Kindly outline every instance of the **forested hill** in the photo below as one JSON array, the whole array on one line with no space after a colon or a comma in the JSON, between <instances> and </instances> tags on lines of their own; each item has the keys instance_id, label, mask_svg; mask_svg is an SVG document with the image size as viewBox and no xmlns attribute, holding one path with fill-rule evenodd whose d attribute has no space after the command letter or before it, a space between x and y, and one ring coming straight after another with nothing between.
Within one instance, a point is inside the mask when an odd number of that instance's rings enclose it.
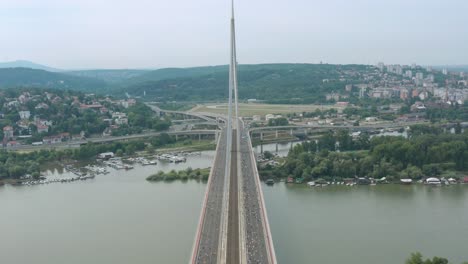
<instances>
[{"instance_id":1,"label":"forested hill","mask_svg":"<svg viewBox=\"0 0 468 264\"><path fill-rule=\"evenodd\" d=\"M27 68L10 68L0 69L0 88L32 87L82 91L88 93L112 94L116 96L124 97L126 93L136 97L142 97L146 100L169 101L209 101L224 100L228 93L228 65L187 68L170 68L155 70L90 70L59 73ZM327 93L343 91L345 84L366 83L365 77L377 70L375 67L363 65L296 64L261 64L257 65L240 65L238 74L240 99L248 99L253 98L273 103L311 103L323 101Z\"/></svg>"},{"instance_id":2,"label":"forested hill","mask_svg":"<svg viewBox=\"0 0 468 264\"><path fill-rule=\"evenodd\" d=\"M321 101L327 93L344 89L345 82L359 82L363 77L364 73L374 70L373 66L357 65L300 64L263 64L261 65L240 65L238 74L239 84L239 98L244 99L253 98L268 101L272 103L307 103ZM216 100L226 98L228 91L228 66L217 66L215 67L207 67L187 69L169 69L150 72L138 77L141 82L128 85L123 89L133 96L142 96L146 91L146 98L153 100L198 101ZM179 74L178 78L168 78L168 72L175 75ZM166 73L166 79L158 79L162 73ZM153 75L154 79L148 78Z\"/></svg>"},{"instance_id":3,"label":"forested hill","mask_svg":"<svg viewBox=\"0 0 468 264\"><path fill-rule=\"evenodd\" d=\"M119 84L130 79L136 78L150 71L151 70L144 70L122 69L100 69L96 70L81 70L67 71L63 73L67 74L83 77L93 78L101 80L111 84Z\"/></svg>"},{"instance_id":4,"label":"forested hill","mask_svg":"<svg viewBox=\"0 0 468 264\"><path fill-rule=\"evenodd\" d=\"M0 88L36 87L39 88L48 88L72 90L77 90L87 92L94 92L107 90L107 82L93 78L74 76L61 73L51 72L43 70L27 68L4 68L0 70Z\"/></svg>"}]
</instances>

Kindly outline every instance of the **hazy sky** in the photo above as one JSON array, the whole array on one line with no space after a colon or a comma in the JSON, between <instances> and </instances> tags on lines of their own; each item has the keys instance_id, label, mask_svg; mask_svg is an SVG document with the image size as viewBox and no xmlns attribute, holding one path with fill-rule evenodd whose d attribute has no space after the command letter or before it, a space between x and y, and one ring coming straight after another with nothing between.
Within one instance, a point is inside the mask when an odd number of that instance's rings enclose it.
<instances>
[{"instance_id":1,"label":"hazy sky","mask_svg":"<svg viewBox=\"0 0 468 264\"><path fill-rule=\"evenodd\" d=\"M227 64L229 52L229 0L0 0L0 61L24 59L60 68L156 68ZM461 0L236 0L238 59L240 63L289 62L367 63L372 64L379 62L408 64L414 62L421 64L468 64L468 1Z\"/></svg>"}]
</instances>

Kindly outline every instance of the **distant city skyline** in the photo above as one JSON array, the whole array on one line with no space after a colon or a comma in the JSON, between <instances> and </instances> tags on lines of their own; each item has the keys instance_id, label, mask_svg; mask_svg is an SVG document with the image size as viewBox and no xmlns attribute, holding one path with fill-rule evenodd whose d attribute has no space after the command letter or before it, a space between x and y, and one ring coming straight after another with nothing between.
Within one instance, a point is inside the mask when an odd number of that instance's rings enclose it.
<instances>
[{"instance_id":1,"label":"distant city skyline","mask_svg":"<svg viewBox=\"0 0 468 264\"><path fill-rule=\"evenodd\" d=\"M2 37L0 44L0 62L19 60L27 60L62 69L99 68L149 68L184 67L227 64L229 60L229 31L230 1L210 0L175 0L171 1L153 0L116 0L112 1L72 0L67 1L53 0L1 0L0 5L0 30ZM454 65L468 64L468 15L468 1L458 0L439 1L433 0L400 0L386 1L358 0L349 1L343 0L320 1L316 0L293 0L289 1L269 0L246 1L238 0L236 5L238 36L238 59L241 64L274 63L298 63L375 64L382 62L389 64Z\"/></svg>"}]
</instances>

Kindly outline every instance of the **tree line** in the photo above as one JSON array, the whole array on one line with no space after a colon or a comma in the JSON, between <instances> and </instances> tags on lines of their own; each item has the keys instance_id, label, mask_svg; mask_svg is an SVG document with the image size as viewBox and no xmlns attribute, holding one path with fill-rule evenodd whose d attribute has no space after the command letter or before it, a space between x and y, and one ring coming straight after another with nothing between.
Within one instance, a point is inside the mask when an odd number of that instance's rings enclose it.
<instances>
[{"instance_id":1,"label":"tree line","mask_svg":"<svg viewBox=\"0 0 468 264\"><path fill-rule=\"evenodd\" d=\"M360 177L367 177L380 178L385 177L389 180L397 180L401 178L419 179L423 177L448 175L455 177L455 171L468 171L468 133L460 134L447 134L421 133L420 130L431 131L417 126L409 137L379 136L371 137L365 133L353 138L347 130L330 131L317 140L304 142L293 147L289 152L284 164L277 166L266 165L260 168L260 175L264 178L280 178L291 177L309 180L323 178L327 180Z\"/></svg>"}]
</instances>

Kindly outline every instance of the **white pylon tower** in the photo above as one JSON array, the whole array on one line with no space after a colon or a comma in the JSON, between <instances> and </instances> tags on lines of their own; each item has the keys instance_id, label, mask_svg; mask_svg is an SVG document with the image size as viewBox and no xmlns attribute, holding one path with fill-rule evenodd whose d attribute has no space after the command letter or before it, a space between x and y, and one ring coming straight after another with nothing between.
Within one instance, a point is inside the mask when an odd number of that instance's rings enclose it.
<instances>
[{"instance_id":1,"label":"white pylon tower","mask_svg":"<svg viewBox=\"0 0 468 264\"><path fill-rule=\"evenodd\" d=\"M231 67L230 82L233 88L234 98L235 115L236 125L238 122L239 117L238 106L238 88L237 69L237 65L236 42L235 29L234 8L234 0L232 0L232 7L231 28L231 56L230 69Z\"/></svg>"},{"instance_id":2,"label":"white pylon tower","mask_svg":"<svg viewBox=\"0 0 468 264\"><path fill-rule=\"evenodd\" d=\"M239 125L238 99L237 78L237 70L236 47L235 29L234 8L234 0L230 3L232 4L231 25L230 36L231 41L230 46L230 54L229 77L229 86L228 107L227 130L227 134L226 157L228 166L226 166L225 174L228 175L231 164L232 136L232 132L233 128L238 129ZM236 133L237 144L239 144L240 132ZM233 114L233 98L234 100L234 117ZM234 126L232 122L235 119Z\"/></svg>"}]
</instances>

